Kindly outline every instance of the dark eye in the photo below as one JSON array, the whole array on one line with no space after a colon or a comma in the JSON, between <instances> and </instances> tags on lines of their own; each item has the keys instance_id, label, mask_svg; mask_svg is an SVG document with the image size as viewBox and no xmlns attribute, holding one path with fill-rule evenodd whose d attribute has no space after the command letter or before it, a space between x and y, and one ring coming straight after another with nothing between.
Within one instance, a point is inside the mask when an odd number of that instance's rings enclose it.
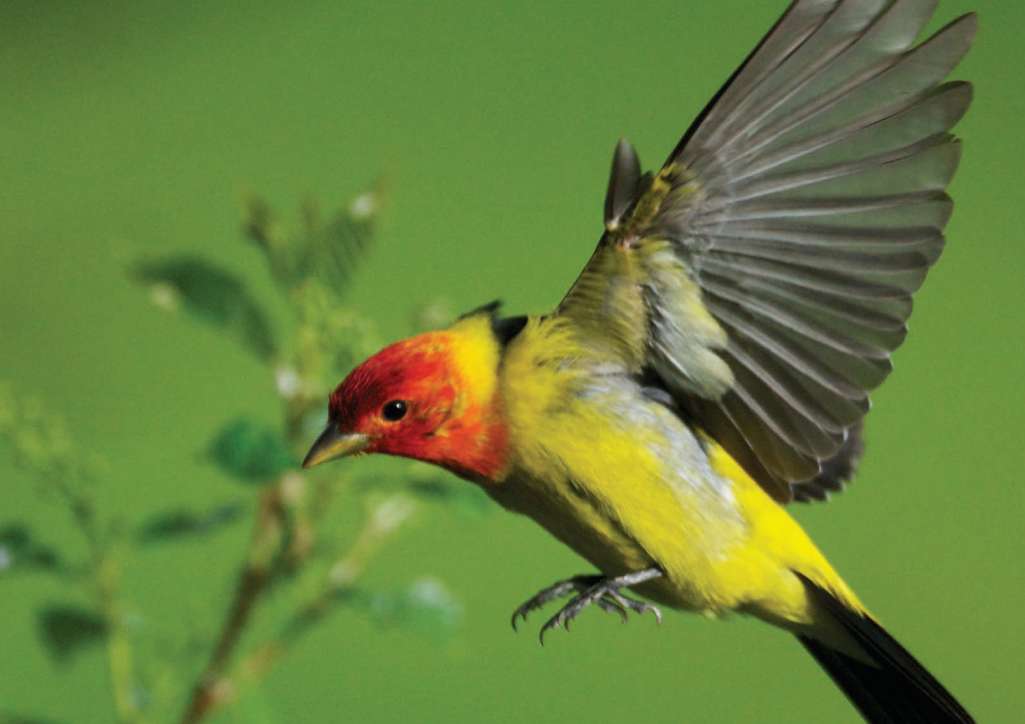
<instances>
[{"instance_id":1,"label":"dark eye","mask_svg":"<svg viewBox=\"0 0 1025 724\"><path fill-rule=\"evenodd\" d=\"M385 420L394 422L403 418L407 411L407 403L402 400L393 400L386 403L382 409L382 416Z\"/></svg>"}]
</instances>

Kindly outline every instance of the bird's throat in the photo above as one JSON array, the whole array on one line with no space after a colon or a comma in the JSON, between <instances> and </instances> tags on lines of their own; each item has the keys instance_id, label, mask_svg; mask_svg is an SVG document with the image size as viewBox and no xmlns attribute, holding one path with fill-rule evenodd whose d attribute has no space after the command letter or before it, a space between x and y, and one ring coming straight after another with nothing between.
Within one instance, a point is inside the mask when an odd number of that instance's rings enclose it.
<instances>
[{"instance_id":1,"label":"bird's throat","mask_svg":"<svg viewBox=\"0 0 1025 724\"><path fill-rule=\"evenodd\" d=\"M507 468L508 456L508 431L500 404L492 404L469 409L457 418L452 419L434 435L433 443L426 447L424 460L441 466L464 478L482 485L487 485L501 480Z\"/></svg>"}]
</instances>

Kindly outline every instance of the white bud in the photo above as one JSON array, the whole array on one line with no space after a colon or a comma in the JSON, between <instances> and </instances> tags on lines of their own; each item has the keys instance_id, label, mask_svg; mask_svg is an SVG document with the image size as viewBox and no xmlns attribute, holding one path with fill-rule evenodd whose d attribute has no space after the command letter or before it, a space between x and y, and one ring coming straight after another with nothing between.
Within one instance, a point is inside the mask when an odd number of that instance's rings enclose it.
<instances>
[{"instance_id":1,"label":"white bud","mask_svg":"<svg viewBox=\"0 0 1025 724\"><path fill-rule=\"evenodd\" d=\"M333 565L328 574L328 580L333 588L341 588L350 585L355 579L358 574L358 568L347 560L342 560Z\"/></svg>"},{"instance_id":2,"label":"white bud","mask_svg":"<svg viewBox=\"0 0 1025 724\"><path fill-rule=\"evenodd\" d=\"M300 503L305 495L306 485L306 480L301 474L294 472L286 472L280 481L281 498L290 505L296 505Z\"/></svg>"},{"instance_id":3,"label":"white bud","mask_svg":"<svg viewBox=\"0 0 1025 724\"><path fill-rule=\"evenodd\" d=\"M377 211L377 200L375 194L371 192L366 192L356 197L351 203L349 210L351 216L356 220L365 220L371 217Z\"/></svg>"},{"instance_id":4,"label":"white bud","mask_svg":"<svg viewBox=\"0 0 1025 724\"><path fill-rule=\"evenodd\" d=\"M180 295L177 289L172 285L167 283L159 282L150 286L150 297L152 302L158 307L166 311L172 312L177 311L180 305Z\"/></svg>"},{"instance_id":5,"label":"white bud","mask_svg":"<svg viewBox=\"0 0 1025 724\"><path fill-rule=\"evenodd\" d=\"M386 534L391 532L408 519L415 510L415 504L409 498L399 495L389 498L375 508L372 514L371 525L377 534Z\"/></svg>"},{"instance_id":6,"label":"white bud","mask_svg":"<svg viewBox=\"0 0 1025 724\"><path fill-rule=\"evenodd\" d=\"M299 393L301 386L301 381L299 376L295 369L289 366L278 367L275 371L275 378L276 388L280 396L286 399L292 399Z\"/></svg>"}]
</instances>

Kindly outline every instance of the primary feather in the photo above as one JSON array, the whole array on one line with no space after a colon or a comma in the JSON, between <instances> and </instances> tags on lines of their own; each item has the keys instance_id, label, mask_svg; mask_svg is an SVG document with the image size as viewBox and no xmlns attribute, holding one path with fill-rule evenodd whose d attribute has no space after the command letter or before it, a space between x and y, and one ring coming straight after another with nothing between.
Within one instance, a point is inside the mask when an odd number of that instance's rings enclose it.
<instances>
[{"instance_id":1,"label":"primary feather","mask_svg":"<svg viewBox=\"0 0 1025 724\"><path fill-rule=\"evenodd\" d=\"M824 464L836 456L869 408L868 395L891 371L890 356L905 337L912 296L940 254L952 203L944 191L957 166L961 147L949 132L971 102L971 85L942 82L967 51L977 26L973 15L962 17L916 47L913 42L935 9L935 0L796 1L685 135L658 174L640 177L635 153L622 141L617 149L606 204L606 231L594 256L557 311L604 339L609 356L633 371L652 370L691 418L718 440L778 500L820 498L802 485L814 486Z\"/></svg>"}]
</instances>

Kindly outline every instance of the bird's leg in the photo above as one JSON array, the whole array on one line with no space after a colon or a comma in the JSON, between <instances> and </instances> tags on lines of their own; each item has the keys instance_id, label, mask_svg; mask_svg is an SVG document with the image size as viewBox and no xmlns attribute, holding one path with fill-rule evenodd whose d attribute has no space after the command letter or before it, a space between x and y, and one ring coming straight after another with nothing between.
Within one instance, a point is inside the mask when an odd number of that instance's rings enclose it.
<instances>
[{"instance_id":1,"label":"bird's leg","mask_svg":"<svg viewBox=\"0 0 1025 724\"><path fill-rule=\"evenodd\" d=\"M661 623L661 614L658 608L652 605L632 598L622 593L620 589L639 584L664 575L658 567L651 568L611 578L603 576L579 576L559 582L541 591L518 608L513 615L513 626L516 627L516 618L521 617L525 620L528 613L555 599L560 598L572 592L576 594L559 612L542 626L539 635L542 646L545 633L551 628L560 627L568 629L570 621L590 605L595 604L604 611L619 614L625 622L628 609L640 614L651 611Z\"/></svg>"}]
</instances>

